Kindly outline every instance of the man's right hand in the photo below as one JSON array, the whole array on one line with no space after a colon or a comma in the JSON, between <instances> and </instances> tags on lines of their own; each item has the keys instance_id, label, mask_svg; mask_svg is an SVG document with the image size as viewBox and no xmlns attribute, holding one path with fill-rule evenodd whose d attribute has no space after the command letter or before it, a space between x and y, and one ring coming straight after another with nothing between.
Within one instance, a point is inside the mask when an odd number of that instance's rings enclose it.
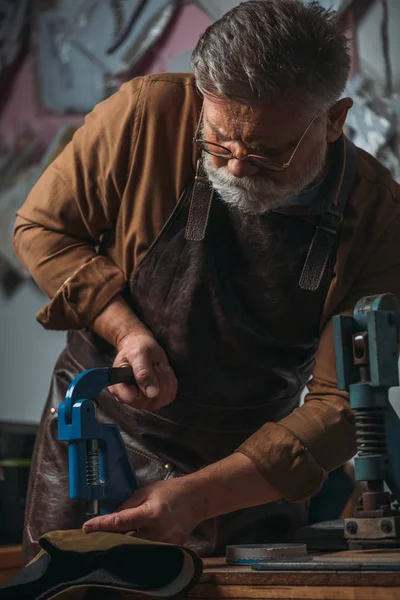
<instances>
[{"instance_id":1,"label":"man's right hand","mask_svg":"<svg viewBox=\"0 0 400 600\"><path fill-rule=\"evenodd\" d=\"M178 384L173 371L169 364L168 359L164 351L151 334L146 332L128 334L118 342L118 353L112 366L117 367L125 365L131 365L138 387L125 384L117 384L108 388L118 401L129 404L139 409L156 410L172 402L176 396Z\"/></svg>"},{"instance_id":2,"label":"man's right hand","mask_svg":"<svg viewBox=\"0 0 400 600\"><path fill-rule=\"evenodd\" d=\"M119 350L113 366L130 365L139 387L123 384L117 384L108 388L118 401L129 404L140 409L155 410L172 402L176 396L178 384L165 352L156 341L151 333L128 306L120 295L116 295L90 325L94 331Z\"/></svg>"}]
</instances>

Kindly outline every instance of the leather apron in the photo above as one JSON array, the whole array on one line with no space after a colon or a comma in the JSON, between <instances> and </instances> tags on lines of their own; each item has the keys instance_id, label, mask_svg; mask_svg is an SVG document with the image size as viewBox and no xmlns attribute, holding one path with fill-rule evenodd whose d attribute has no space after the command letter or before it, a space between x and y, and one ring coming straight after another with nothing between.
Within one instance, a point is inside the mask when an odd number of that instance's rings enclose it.
<instances>
[{"instance_id":1,"label":"leather apron","mask_svg":"<svg viewBox=\"0 0 400 600\"><path fill-rule=\"evenodd\" d=\"M179 383L177 398L170 404L154 413L119 404L106 389L98 396L98 421L117 423L141 485L189 473L229 455L247 438L268 421L280 421L298 406L301 393L310 376L319 339L321 314L332 276L340 221L354 176L354 146L344 136L336 143L337 165L331 168L313 214L306 218L274 212L257 215L244 214L222 202L202 178L187 187L169 220L130 278L124 298L166 351ZM90 330L69 331L67 346L56 363L49 396L36 440L28 493L24 539L24 562L30 560L38 550L37 541L43 533L54 530L79 528L86 519L83 502L69 500L67 445L57 440L57 409L72 379L83 370L100 366L112 366L116 350ZM226 544L289 541L294 529L306 524L306 504L280 501L238 511L201 523L186 544L203 556L222 553Z\"/></svg>"}]
</instances>

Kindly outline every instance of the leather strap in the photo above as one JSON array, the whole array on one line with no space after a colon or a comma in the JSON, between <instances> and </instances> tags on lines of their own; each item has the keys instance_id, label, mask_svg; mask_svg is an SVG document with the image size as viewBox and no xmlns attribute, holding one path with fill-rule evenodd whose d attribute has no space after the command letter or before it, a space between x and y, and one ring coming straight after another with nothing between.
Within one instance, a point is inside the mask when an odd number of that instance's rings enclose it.
<instances>
[{"instance_id":1,"label":"leather strap","mask_svg":"<svg viewBox=\"0 0 400 600\"><path fill-rule=\"evenodd\" d=\"M203 173L200 159L198 159L195 178L190 205L188 219L185 231L185 239L189 241L200 241L204 240L206 230L212 202L213 195L213 191L207 178Z\"/></svg>"},{"instance_id":2,"label":"leather strap","mask_svg":"<svg viewBox=\"0 0 400 600\"><path fill-rule=\"evenodd\" d=\"M317 291L321 282L330 256L333 249L342 220L342 214L330 211L323 215L317 228L310 246L302 272L299 282L300 288L307 291Z\"/></svg>"},{"instance_id":3,"label":"leather strap","mask_svg":"<svg viewBox=\"0 0 400 600\"><path fill-rule=\"evenodd\" d=\"M343 215L354 179L355 169L356 151L355 146L343 135L344 152L343 150L343 168L336 194L329 210L322 215L310 246L299 282L300 288L306 291L316 291L319 287L323 278L327 265L338 236L343 218Z\"/></svg>"}]
</instances>

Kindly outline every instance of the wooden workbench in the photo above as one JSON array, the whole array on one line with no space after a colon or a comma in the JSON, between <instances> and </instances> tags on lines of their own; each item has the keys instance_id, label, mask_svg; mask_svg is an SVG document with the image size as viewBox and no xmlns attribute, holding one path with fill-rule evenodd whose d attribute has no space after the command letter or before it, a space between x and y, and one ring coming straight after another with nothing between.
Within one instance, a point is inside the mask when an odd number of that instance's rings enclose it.
<instances>
[{"instance_id":1,"label":"wooden workbench","mask_svg":"<svg viewBox=\"0 0 400 600\"><path fill-rule=\"evenodd\" d=\"M311 572L286 573L278 572L253 572L250 567L242 566L238 567L226 565L225 559L204 559L204 571L200 581L190 592L189 599L218 599L241 600L250 599L281 600L400 600L400 572L384 572L342 573L328 572L323 573ZM0 546L0 586L17 573L20 567L21 546ZM149 600L149 596L137 596Z\"/></svg>"},{"instance_id":2,"label":"wooden workbench","mask_svg":"<svg viewBox=\"0 0 400 600\"><path fill-rule=\"evenodd\" d=\"M17 545L0 546L0 587L4 584L20 570L21 566L21 546Z\"/></svg>"},{"instance_id":3,"label":"wooden workbench","mask_svg":"<svg viewBox=\"0 0 400 600\"><path fill-rule=\"evenodd\" d=\"M245 566L234 566L226 565L225 559L204 559L204 571L200 581L190 592L190 598L225 599L237 600L252 599L283 600L400 600L400 572L364 572L360 573L344 572L339 573L333 572L321 573L317 572L256 572Z\"/></svg>"}]
</instances>

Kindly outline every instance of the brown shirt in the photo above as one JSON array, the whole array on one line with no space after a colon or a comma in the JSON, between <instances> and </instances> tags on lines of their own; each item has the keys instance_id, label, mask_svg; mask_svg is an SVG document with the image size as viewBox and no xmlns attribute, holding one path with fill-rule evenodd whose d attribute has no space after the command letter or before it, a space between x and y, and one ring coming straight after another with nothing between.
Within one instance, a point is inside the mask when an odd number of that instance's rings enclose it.
<instances>
[{"instance_id":1,"label":"brown shirt","mask_svg":"<svg viewBox=\"0 0 400 600\"><path fill-rule=\"evenodd\" d=\"M51 300L37 315L39 322L47 329L77 329L87 327L112 298L124 288L129 276L143 257L169 217L187 182L194 174L198 151L192 140L202 104L191 74L161 74L136 78L122 86L119 92L96 107L66 149L50 166L35 186L17 215L14 238L15 252ZM393 293L400 298L400 187L382 165L366 152L358 149L355 181L343 222L334 275L321 317L321 338L306 403L279 423L266 423L239 448L258 465L268 480L289 500L295 501L313 494L318 490L327 473L349 459L355 452L354 425L347 394L337 390L331 316L337 313L350 313L358 299L368 294ZM286 211L296 214L308 208L290 207Z\"/></svg>"}]
</instances>

